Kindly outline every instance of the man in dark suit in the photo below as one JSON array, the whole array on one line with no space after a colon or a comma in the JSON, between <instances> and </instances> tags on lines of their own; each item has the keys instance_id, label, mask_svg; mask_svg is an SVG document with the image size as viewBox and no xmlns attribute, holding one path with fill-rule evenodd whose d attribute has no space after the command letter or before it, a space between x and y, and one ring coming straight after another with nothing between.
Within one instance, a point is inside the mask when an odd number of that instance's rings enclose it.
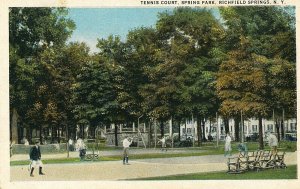
<instances>
[{"instance_id":1,"label":"man in dark suit","mask_svg":"<svg viewBox=\"0 0 300 189\"><path fill-rule=\"evenodd\" d=\"M31 164L30 165L30 176L32 177L34 176L33 173L35 167L38 166L39 166L39 175L44 175L44 173L42 171L43 164L41 160L41 154L39 145L39 141L36 141L34 146L32 147L31 147L29 155L30 155Z\"/></svg>"}]
</instances>

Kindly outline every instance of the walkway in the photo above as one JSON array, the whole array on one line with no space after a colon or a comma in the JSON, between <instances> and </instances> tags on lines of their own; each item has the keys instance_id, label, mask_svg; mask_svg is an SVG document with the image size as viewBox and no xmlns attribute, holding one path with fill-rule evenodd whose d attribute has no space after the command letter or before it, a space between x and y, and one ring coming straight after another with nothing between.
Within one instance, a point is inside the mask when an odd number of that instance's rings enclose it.
<instances>
[{"instance_id":1,"label":"walkway","mask_svg":"<svg viewBox=\"0 0 300 189\"><path fill-rule=\"evenodd\" d=\"M29 177L28 166L11 166L11 181L30 181L34 180L45 181L68 181L91 180L97 181L100 180L106 180L110 181L132 179L138 178L155 177L182 174L218 171L226 171L227 169L226 163L227 159L222 155L209 155L205 156L180 157L172 158L139 159L130 161L130 165L123 165L121 161L86 162L62 164L47 164L44 169L46 174L45 176L39 176L35 170L35 177ZM287 153L285 160L288 165L297 164L296 152L291 153ZM107 151L106 154L116 153ZM55 154L56 158L62 154ZM77 154L71 152L72 156ZM11 159L17 159L15 156Z\"/></svg>"}]
</instances>

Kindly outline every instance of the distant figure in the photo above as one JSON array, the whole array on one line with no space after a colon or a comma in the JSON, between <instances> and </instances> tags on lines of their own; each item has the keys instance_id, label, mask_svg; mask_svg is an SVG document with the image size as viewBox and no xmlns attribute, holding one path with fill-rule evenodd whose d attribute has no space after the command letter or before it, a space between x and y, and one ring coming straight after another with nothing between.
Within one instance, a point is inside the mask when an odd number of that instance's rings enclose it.
<instances>
[{"instance_id":1,"label":"distant figure","mask_svg":"<svg viewBox=\"0 0 300 189\"><path fill-rule=\"evenodd\" d=\"M238 146L238 150L243 156L247 156L248 154L248 149L246 144L244 143L240 143Z\"/></svg>"},{"instance_id":2,"label":"distant figure","mask_svg":"<svg viewBox=\"0 0 300 189\"><path fill-rule=\"evenodd\" d=\"M125 139L123 141L123 165L127 164L128 165L129 165L128 161L129 157L128 158L129 152L129 147L132 143L133 139L126 136L125 135Z\"/></svg>"},{"instance_id":3,"label":"distant figure","mask_svg":"<svg viewBox=\"0 0 300 189\"><path fill-rule=\"evenodd\" d=\"M31 162L29 166L30 174L31 177L34 177L33 172L35 167L38 166L39 166L39 175L44 175L44 173L42 171L43 164L41 160L41 154L39 145L39 141L36 141L34 146L32 147L31 147L29 155L30 157Z\"/></svg>"},{"instance_id":4,"label":"distant figure","mask_svg":"<svg viewBox=\"0 0 300 189\"><path fill-rule=\"evenodd\" d=\"M68 142L69 146L69 151L74 151L74 141L70 138Z\"/></svg>"},{"instance_id":5,"label":"distant figure","mask_svg":"<svg viewBox=\"0 0 300 189\"><path fill-rule=\"evenodd\" d=\"M213 138L211 134L210 132L208 136L208 140L210 143L213 139Z\"/></svg>"},{"instance_id":6,"label":"distant figure","mask_svg":"<svg viewBox=\"0 0 300 189\"><path fill-rule=\"evenodd\" d=\"M227 155L231 156L231 149L232 151L231 146L231 138L229 134L230 133L227 133L225 139L225 151L224 155L226 158Z\"/></svg>"},{"instance_id":7,"label":"distant figure","mask_svg":"<svg viewBox=\"0 0 300 189\"><path fill-rule=\"evenodd\" d=\"M166 144L166 139L164 135L162 138L162 139L159 140L160 143L161 141L161 151L165 150L166 151L167 151Z\"/></svg>"},{"instance_id":8,"label":"distant figure","mask_svg":"<svg viewBox=\"0 0 300 189\"><path fill-rule=\"evenodd\" d=\"M85 156L86 152L86 146L84 142L81 138L80 136L78 140L77 138L76 146L76 150L80 152L79 153L80 160L83 160Z\"/></svg>"},{"instance_id":9,"label":"distant figure","mask_svg":"<svg viewBox=\"0 0 300 189\"><path fill-rule=\"evenodd\" d=\"M23 140L22 138L21 143L25 145L29 145L29 143L27 139L25 138L27 137L23 137Z\"/></svg>"},{"instance_id":10,"label":"distant figure","mask_svg":"<svg viewBox=\"0 0 300 189\"><path fill-rule=\"evenodd\" d=\"M267 138L269 146L270 146L272 155L273 155L277 154L277 150L278 142L277 137L269 131L267 131Z\"/></svg>"},{"instance_id":11,"label":"distant figure","mask_svg":"<svg viewBox=\"0 0 300 189\"><path fill-rule=\"evenodd\" d=\"M29 145L29 141L25 138L24 139L24 145Z\"/></svg>"}]
</instances>

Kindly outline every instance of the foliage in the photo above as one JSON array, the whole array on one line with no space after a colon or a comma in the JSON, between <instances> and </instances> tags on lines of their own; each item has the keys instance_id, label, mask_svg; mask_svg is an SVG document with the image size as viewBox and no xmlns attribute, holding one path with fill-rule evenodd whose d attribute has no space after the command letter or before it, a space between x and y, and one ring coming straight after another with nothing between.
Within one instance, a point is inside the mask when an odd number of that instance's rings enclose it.
<instances>
[{"instance_id":1,"label":"foliage","mask_svg":"<svg viewBox=\"0 0 300 189\"><path fill-rule=\"evenodd\" d=\"M112 76L109 71L108 65L100 62L90 62L85 65L81 70L76 79L77 81L73 88L74 92L74 96L73 101L75 105L73 112L75 113L75 117L78 121L83 120L96 120L98 123L106 121L107 117L112 113L112 111L118 107L118 103L115 101L116 97L116 93L114 91L114 87L111 85L112 81Z\"/></svg>"},{"instance_id":2,"label":"foliage","mask_svg":"<svg viewBox=\"0 0 300 189\"><path fill-rule=\"evenodd\" d=\"M278 114L284 110L286 118L294 117L296 110L296 67L295 16L293 7L286 8L270 6L266 7L223 7L219 9L222 18L219 22L209 9L191 8L180 8L160 13L155 28L147 27L136 28L128 32L126 40L122 41L120 37L111 35L106 39L98 39L97 48L101 51L92 55L85 43L66 43L75 27L74 22L66 18L67 10L62 8L10 8L9 32L10 36L10 111L19 114L18 121L35 128L42 125L70 127L74 130L77 123L88 124L94 126L113 123L131 124L143 115L143 121L156 119L160 122L173 118L176 122L193 117L198 123L198 133L202 133L200 125L206 120L215 117L215 112L219 111L224 118L237 117L241 111L246 118L255 117L259 118L271 116L273 110Z\"/></svg>"},{"instance_id":3,"label":"foliage","mask_svg":"<svg viewBox=\"0 0 300 189\"><path fill-rule=\"evenodd\" d=\"M221 63L217 81L217 92L222 102L220 109L223 115L236 117L241 112L249 118L254 117L261 119L263 117L271 117L273 110L279 110L286 109L291 115L295 110L296 99L295 92L296 87L295 82L295 39L295 29L293 17L290 12L278 7L225 7L220 9L221 14L225 22L227 36L225 37L224 49L227 54L226 60ZM263 148L262 131L262 121L259 126L261 148ZM288 48L284 51L280 50L283 44ZM272 39L281 39L280 43L275 43ZM280 84L285 81L289 84L283 86ZM283 72L292 75L292 77L287 77Z\"/></svg>"},{"instance_id":4,"label":"foliage","mask_svg":"<svg viewBox=\"0 0 300 189\"><path fill-rule=\"evenodd\" d=\"M75 26L73 22L65 17L67 10L62 8L9 8L9 14L10 18L9 22L10 66L10 111L20 116L16 116L23 125L30 125L34 127L39 126L40 130L42 124L53 123L66 117L60 113L65 110L64 106L60 111L60 107L57 103L57 97L61 98L57 89L57 80L55 81L59 74L55 68L55 64L58 65L59 50L64 46L66 41L71 34ZM12 125L13 129L17 125Z\"/></svg>"}]
</instances>

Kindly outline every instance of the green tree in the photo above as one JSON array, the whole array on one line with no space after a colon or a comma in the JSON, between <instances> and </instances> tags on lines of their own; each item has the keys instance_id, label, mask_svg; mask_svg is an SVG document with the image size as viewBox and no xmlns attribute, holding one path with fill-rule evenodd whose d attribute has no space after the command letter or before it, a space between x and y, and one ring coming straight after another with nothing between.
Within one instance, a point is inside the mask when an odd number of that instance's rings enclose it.
<instances>
[{"instance_id":1,"label":"green tree","mask_svg":"<svg viewBox=\"0 0 300 189\"><path fill-rule=\"evenodd\" d=\"M223 29L212 13L204 9L178 8L172 13L165 13L161 14L157 23L157 27L159 34L165 42L163 48L163 63L158 65L158 70L159 78L157 83L162 85L158 87L158 92L161 92L163 97L159 98L166 98L164 105L167 107L163 109L170 111L167 115L176 117L176 113L184 115L190 119L193 115L197 118L198 124L198 145L205 137L200 126L204 126L203 121L209 116L215 114L217 103L216 95L214 91L214 85L215 73L218 69L222 55L221 51L217 47L224 35Z\"/></svg>"},{"instance_id":2,"label":"green tree","mask_svg":"<svg viewBox=\"0 0 300 189\"><path fill-rule=\"evenodd\" d=\"M124 54L126 49L123 42L121 42L120 37L111 35L106 39L98 39L97 47L100 51L98 55L99 60L105 64L110 77L110 82L109 84L111 88L109 92L112 96L108 96L109 100L107 104L106 108L108 112L106 116L107 121L108 124L115 123L115 145L118 146L118 142L117 131L120 123L124 123L128 116L128 111L121 106L118 100L118 96L121 92L123 87L123 81L124 81L122 76L124 68L120 62L126 61Z\"/></svg>"},{"instance_id":3,"label":"green tree","mask_svg":"<svg viewBox=\"0 0 300 189\"><path fill-rule=\"evenodd\" d=\"M112 85L111 84L113 80L112 76L109 69L106 64L97 62L90 62L82 68L80 73L77 77L77 82L74 87L74 100L75 106L74 110L75 116L79 123L85 120L90 124L95 123L97 124L104 123L108 120L105 120L110 117L113 111L118 108L118 104L116 101L116 94ZM94 124L90 126L95 126Z\"/></svg>"},{"instance_id":4,"label":"green tree","mask_svg":"<svg viewBox=\"0 0 300 189\"><path fill-rule=\"evenodd\" d=\"M73 22L65 17L67 12L66 9L60 8L55 9L53 8L9 8L9 34L10 56L10 109L12 120L11 124L12 136L12 141L17 143L18 137L16 131L18 121L24 121L27 113L28 116L29 109L34 109L35 105L35 102L39 102L39 96L34 92L38 91L39 86L38 82L43 79L48 80L48 78L43 78L43 73L40 72L43 68L39 61L41 56L40 54L44 51L50 48L59 48L63 46L65 42L72 32L75 26Z\"/></svg>"},{"instance_id":5,"label":"green tree","mask_svg":"<svg viewBox=\"0 0 300 189\"><path fill-rule=\"evenodd\" d=\"M237 117L241 110L248 117L255 117L259 118L259 122L260 148L263 149L262 122L262 117L269 117L274 107L274 101L278 99L275 94L278 89L274 82L285 78L275 78L274 67L281 68L286 66L278 67L276 59L284 59L288 61L295 61L295 37L293 16L289 13L293 10L287 11L279 7L228 7L219 9L225 22L226 30L226 37L224 47L228 55L227 59L222 63L218 77L217 84L218 96L222 99L221 110L224 115ZM293 83L285 89L291 94L294 90ZM289 102L294 102L293 95L288 95L290 96ZM291 77L289 82L294 83L294 77ZM282 49L283 44L287 45L287 49ZM292 62L287 63L292 67ZM285 61L278 61L283 63Z\"/></svg>"}]
</instances>

